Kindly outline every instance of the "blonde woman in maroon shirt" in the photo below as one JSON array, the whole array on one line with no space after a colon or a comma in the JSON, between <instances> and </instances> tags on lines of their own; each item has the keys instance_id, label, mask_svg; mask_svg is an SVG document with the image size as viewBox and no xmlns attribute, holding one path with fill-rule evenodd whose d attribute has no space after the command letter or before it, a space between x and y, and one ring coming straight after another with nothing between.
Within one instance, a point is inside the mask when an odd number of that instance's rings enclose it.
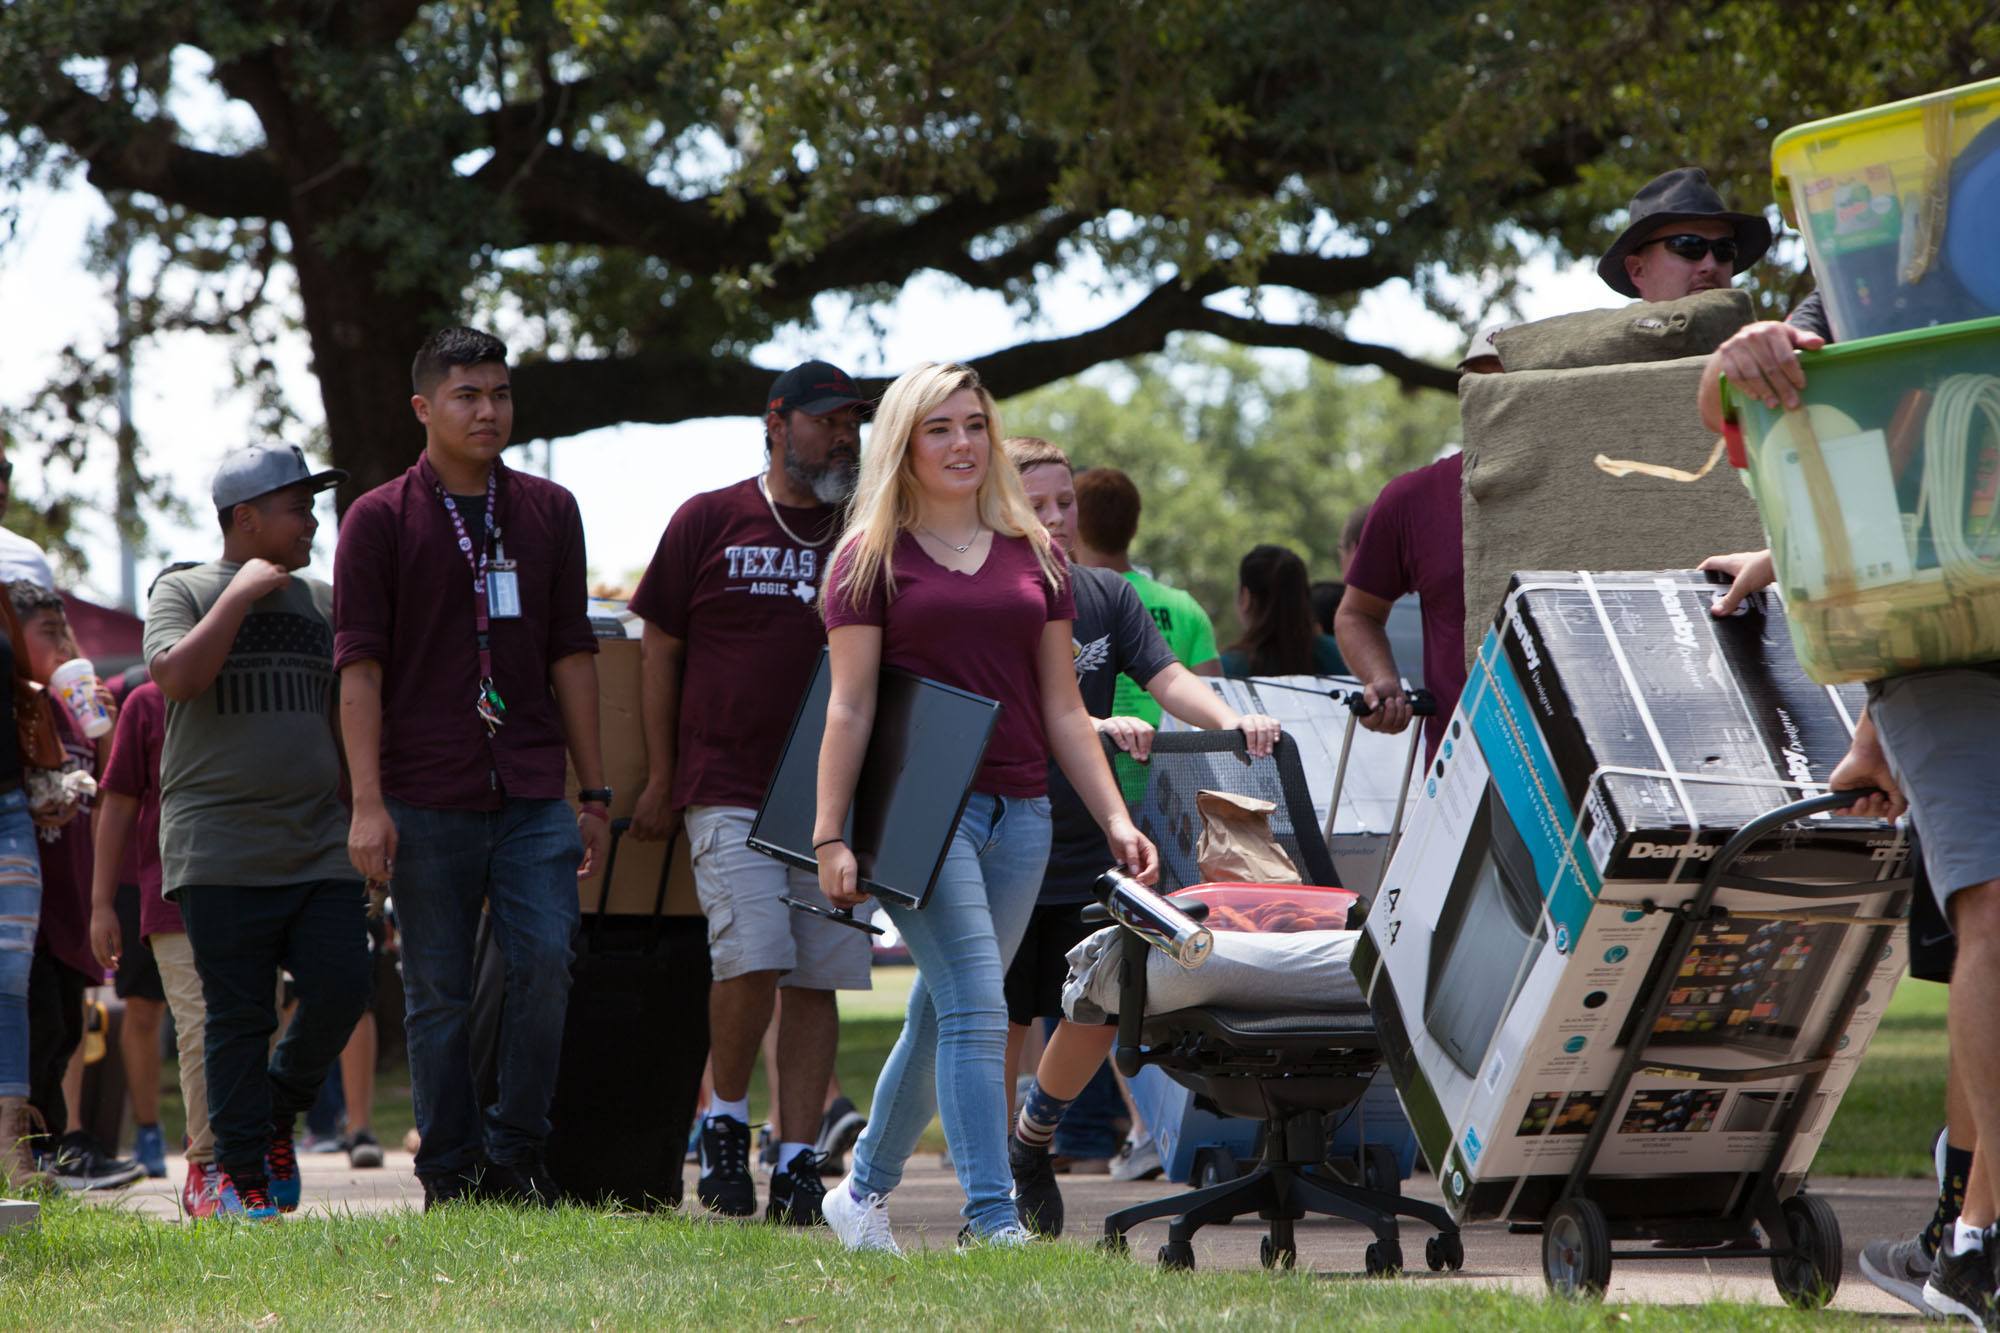
<instances>
[{"instance_id":1,"label":"blonde woman in maroon shirt","mask_svg":"<svg viewBox=\"0 0 2000 1333\"><path fill-rule=\"evenodd\" d=\"M895 1251L885 1201L936 1108L966 1197L964 1240L1016 1245L1029 1239L1015 1216L1007 1155L1004 974L1036 901L1051 840L1046 767L1053 756L1103 830L1113 855L1149 883L1157 875L1157 854L1128 816L1077 688L1072 658L1073 601L1065 558L1035 517L1017 472L997 443L1002 435L993 399L969 367L925 363L899 377L881 400L847 530L834 552L824 598L833 679L819 770L816 836L821 887L838 906L861 903L855 859L841 837L872 723L880 668L895 666L1000 701L1002 710L931 898L922 911L884 903L920 969L901 1036L885 1065L849 1177L829 1190L824 1211L832 1230L851 1248Z\"/></svg>"}]
</instances>

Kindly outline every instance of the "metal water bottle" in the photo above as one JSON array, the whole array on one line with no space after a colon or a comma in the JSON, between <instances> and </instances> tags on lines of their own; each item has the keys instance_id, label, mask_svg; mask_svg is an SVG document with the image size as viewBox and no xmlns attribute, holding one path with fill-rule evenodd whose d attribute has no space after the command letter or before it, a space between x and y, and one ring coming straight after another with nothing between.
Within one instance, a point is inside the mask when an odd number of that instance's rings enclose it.
<instances>
[{"instance_id":1,"label":"metal water bottle","mask_svg":"<svg viewBox=\"0 0 2000 1333\"><path fill-rule=\"evenodd\" d=\"M1182 967L1191 970L1203 965L1213 950L1213 934L1162 895L1116 868L1103 872L1096 884L1096 893L1111 916Z\"/></svg>"}]
</instances>

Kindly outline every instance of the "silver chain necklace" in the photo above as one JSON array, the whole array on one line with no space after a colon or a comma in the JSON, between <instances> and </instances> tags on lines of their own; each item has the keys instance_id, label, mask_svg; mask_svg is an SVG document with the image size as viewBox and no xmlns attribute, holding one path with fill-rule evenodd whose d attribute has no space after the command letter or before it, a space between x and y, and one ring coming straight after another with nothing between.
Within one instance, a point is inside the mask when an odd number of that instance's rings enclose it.
<instances>
[{"instance_id":1,"label":"silver chain necklace","mask_svg":"<svg viewBox=\"0 0 2000 1333\"><path fill-rule=\"evenodd\" d=\"M769 492L765 475L759 474L756 479L758 490L766 502L774 521L787 537L796 544L815 549L825 545L831 538L831 533L815 541L810 541L798 535L786 524Z\"/></svg>"},{"instance_id":2,"label":"silver chain necklace","mask_svg":"<svg viewBox=\"0 0 2000 1333\"><path fill-rule=\"evenodd\" d=\"M966 554L983 530L983 526L976 529L963 545L950 541L926 526L920 526L919 530L960 554Z\"/></svg>"}]
</instances>

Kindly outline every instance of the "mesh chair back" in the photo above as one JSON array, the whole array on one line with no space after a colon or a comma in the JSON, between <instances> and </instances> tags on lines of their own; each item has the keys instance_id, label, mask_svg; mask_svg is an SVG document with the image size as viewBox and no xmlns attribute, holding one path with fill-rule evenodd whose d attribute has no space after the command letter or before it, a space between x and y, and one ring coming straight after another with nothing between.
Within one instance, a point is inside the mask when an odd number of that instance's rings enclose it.
<instances>
[{"instance_id":1,"label":"mesh chair back","mask_svg":"<svg viewBox=\"0 0 2000 1333\"><path fill-rule=\"evenodd\" d=\"M1250 758L1241 732L1233 731L1161 732L1154 736L1145 797L1131 807L1135 824L1158 848L1161 860L1160 890L1170 892L1204 882L1195 856L1202 826L1195 799L1201 790L1216 790L1265 799L1277 805L1271 819L1272 830L1308 885L1340 886L1320 828L1295 745L1290 736L1282 736L1268 759Z\"/></svg>"}]
</instances>

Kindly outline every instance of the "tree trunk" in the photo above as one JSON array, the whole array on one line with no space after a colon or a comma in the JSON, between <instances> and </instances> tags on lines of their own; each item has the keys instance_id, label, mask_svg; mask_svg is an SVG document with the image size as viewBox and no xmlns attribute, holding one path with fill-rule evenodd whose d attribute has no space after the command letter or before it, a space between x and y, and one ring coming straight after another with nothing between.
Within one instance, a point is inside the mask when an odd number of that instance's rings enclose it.
<instances>
[{"instance_id":1,"label":"tree trunk","mask_svg":"<svg viewBox=\"0 0 2000 1333\"><path fill-rule=\"evenodd\" d=\"M367 276L372 266L365 257L346 251L331 257L309 240L306 228L294 228L294 258L312 353L312 368L320 387L333 466L348 470L350 477L336 492L336 508L342 513L359 495L401 474L416 458L423 444L422 429L411 411L410 366L416 350L433 329L430 295L387 293Z\"/></svg>"}]
</instances>

